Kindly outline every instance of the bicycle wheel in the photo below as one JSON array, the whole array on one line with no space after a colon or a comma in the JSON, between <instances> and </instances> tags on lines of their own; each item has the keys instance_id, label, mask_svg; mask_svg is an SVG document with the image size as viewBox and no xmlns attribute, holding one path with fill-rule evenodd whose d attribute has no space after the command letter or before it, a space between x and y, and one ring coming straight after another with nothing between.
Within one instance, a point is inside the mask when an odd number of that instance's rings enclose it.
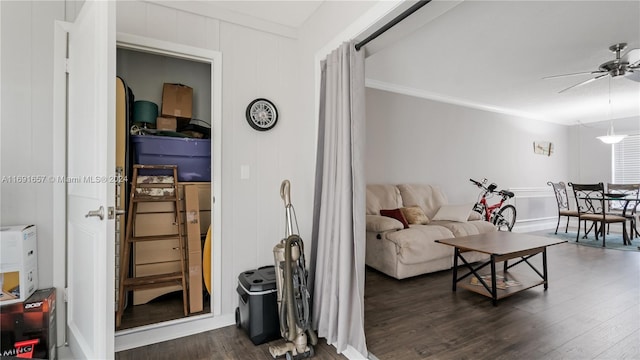
<instances>
[{"instance_id":1,"label":"bicycle wheel","mask_svg":"<svg viewBox=\"0 0 640 360\"><path fill-rule=\"evenodd\" d=\"M496 225L499 231L511 231L515 223L516 219L516 208L512 205L506 205L499 210L494 219L494 225Z\"/></svg>"}]
</instances>

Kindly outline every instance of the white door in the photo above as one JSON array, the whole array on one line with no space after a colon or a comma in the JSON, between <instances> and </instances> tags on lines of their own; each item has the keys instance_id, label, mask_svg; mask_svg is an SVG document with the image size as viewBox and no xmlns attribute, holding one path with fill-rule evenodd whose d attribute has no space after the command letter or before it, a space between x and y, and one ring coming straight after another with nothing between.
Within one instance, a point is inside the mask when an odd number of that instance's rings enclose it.
<instances>
[{"instance_id":1,"label":"white door","mask_svg":"<svg viewBox=\"0 0 640 360\"><path fill-rule=\"evenodd\" d=\"M115 186L113 178L115 171L115 7L112 1L86 1L69 34L68 137L67 160L68 183L67 188L67 254L68 308L67 312L68 342L74 358L103 359L114 357L114 220L108 218L107 210L115 204ZM101 209L104 217L86 216L93 210L97 216Z\"/></svg>"}]
</instances>

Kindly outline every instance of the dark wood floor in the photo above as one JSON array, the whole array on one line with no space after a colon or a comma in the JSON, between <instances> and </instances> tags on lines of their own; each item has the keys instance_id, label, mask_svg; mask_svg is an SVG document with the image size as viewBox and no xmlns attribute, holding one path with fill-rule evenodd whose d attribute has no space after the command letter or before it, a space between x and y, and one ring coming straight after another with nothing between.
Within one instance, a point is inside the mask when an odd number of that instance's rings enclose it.
<instances>
[{"instance_id":1,"label":"dark wood floor","mask_svg":"<svg viewBox=\"0 0 640 360\"><path fill-rule=\"evenodd\" d=\"M452 274L450 270L399 281L367 268L365 292L365 331L369 351L380 359L579 359L640 359L640 252L601 249L571 244L562 244L548 248L549 286L547 292L540 286L500 300L497 307L492 306L490 299L461 288L455 293L451 291ZM527 265L520 264L514 270L528 271ZM537 258L534 264L542 264Z\"/></svg>"},{"instance_id":2,"label":"dark wood floor","mask_svg":"<svg viewBox=\"0 0 640 360\"><path fill-rule=\"evenodd\" d=\"M252 343L244 332L233 325L199 334L116 353L116 360L195 360L201 359L232 360L260 360L273 359L268 350L269 346L282 344L285 340L277 340L256 346ZM332 346L328 345L324 339L319 339L319 343L315 348L315 355L312 359L324 360L345 359L347 358L336 353L336 349Z\"/></svg>"},{"instance_id":3,"label":"dark wood floor","mask_svg":"<svg viewBox=\"0 0 640 360\"><path fill-rule=\"evenodd\" d=\"M365 329L368 350L380 360L448 359L640 359L640 252L610 250L570 244L563 244L548 248L549 290L537 287L503 299L494 307L489 299L466 290L451 291L451 271L438 272L399 281L367 268L365 292ZM271 359L268 349L269 344L254 346L242 330L231 326L196 335L117 353L115 359ZM322 339L316 350L316 359L345 359ZM532 259L534 264L540 264L540 259Z\"/></svg>"}]
</instances>

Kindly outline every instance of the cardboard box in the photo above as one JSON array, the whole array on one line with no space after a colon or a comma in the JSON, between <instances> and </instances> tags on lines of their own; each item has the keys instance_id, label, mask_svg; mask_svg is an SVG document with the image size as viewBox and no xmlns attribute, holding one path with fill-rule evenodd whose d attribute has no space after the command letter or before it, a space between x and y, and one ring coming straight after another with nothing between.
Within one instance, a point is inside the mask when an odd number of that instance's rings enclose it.
<instances>
[{"instance_id":1,"label":"cardboard box","mask_svg":"<svg viewBox=\"0 0 640 360\"><path fill-rule=\"evenodd\" d=\"M189 279L189 313L199 312L203 310L202 285L203 281L202 266L202 251L199 204L199 190L198 185L184 185L185 211L186 220L185 218L187 239Z\"/></svg>"},{"instance_id":2,"label":"cardboard box","mask_svg":"<svg viewBox=\"0 0 640 360\"><path fill-rule=\"evenodd\" d=\"M177 130L177 119L174 117L170 117L167 116L163 117L157 117L156 122L156 129L158 130L175 131Z\"/></svg>"},{"instance_id":3,"label":"cardboard box","mask_svg":"<svg viewBox=\"0 0 640 360\"><path fill-rule=\"evenodd\" d=\"M164 116L169 116L181 118L192 118L192 113L193 89L187 85L164 83L163 87L162 104L162 109L161 114Z\"/></svg>"},{"instance_id":4,"label":"cardboard box","mask_svg":"<svg viewBox=\"0 0 640 360\"><path fill-rule=\"evenodd\" d=\"M56 293L55 288L36 290L26 301L0 307L0 357L51 359L56 359L56 318L55 314L56 304Z\"/></svg>"},{"instance_id":5,"label":"cardboard box","mask_svg":"<svg viewBox=\"0 0 640 360\"><path fill-rule=\"evenodd\" d=\"M0 294L0 306L17 303L25 301L38 287L37 256L37 234L35 225L0 226L0 287L2 291Z\"/></svg>"},{"instance_id":6,"label":"cardboard box","mask_svg":"<svg viewBox=\"0 0 640 360\"><path fill-rule=\"evenodd\" d=\"M178 227L175 216L173 212L166 212L162 213L137 213L134 225L134 236L138 237L149 236L161 236L165 235L178 234Z\"/></svg>"},{"instance_id":7,"label":"cardboard box","mask_svg":"<svg viewBox=\"0 0 640 360\"><path fill-rule=\"evenodd\" d=\"M203 279L202 260L200 252L196 253L189 252L188 278L189 300L189 312L194 313L203 311Z\"/></svg>"}]
</instances>

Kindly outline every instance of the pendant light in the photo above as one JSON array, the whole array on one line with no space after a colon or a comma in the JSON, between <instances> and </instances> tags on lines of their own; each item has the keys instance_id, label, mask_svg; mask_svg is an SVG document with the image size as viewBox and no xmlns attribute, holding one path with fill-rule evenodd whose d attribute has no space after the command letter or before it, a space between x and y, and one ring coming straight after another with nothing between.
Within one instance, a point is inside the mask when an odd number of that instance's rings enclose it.
<instances>
[{"instance_id":1,"label":"pendant light","mask_svg":"<svg viewBox=\"0 0 640 360\"><path fill-rule=\"evenodd\" d=\"M606 144L614 144L618 143L624 139L628 135L616 135L614 131L613 125L613 121L611 113L611 77L609 77L609 90L608 109L610 122L610 126L607 132L607 136L599 136L596 138Z\"/></svg>"}]
</instances>

